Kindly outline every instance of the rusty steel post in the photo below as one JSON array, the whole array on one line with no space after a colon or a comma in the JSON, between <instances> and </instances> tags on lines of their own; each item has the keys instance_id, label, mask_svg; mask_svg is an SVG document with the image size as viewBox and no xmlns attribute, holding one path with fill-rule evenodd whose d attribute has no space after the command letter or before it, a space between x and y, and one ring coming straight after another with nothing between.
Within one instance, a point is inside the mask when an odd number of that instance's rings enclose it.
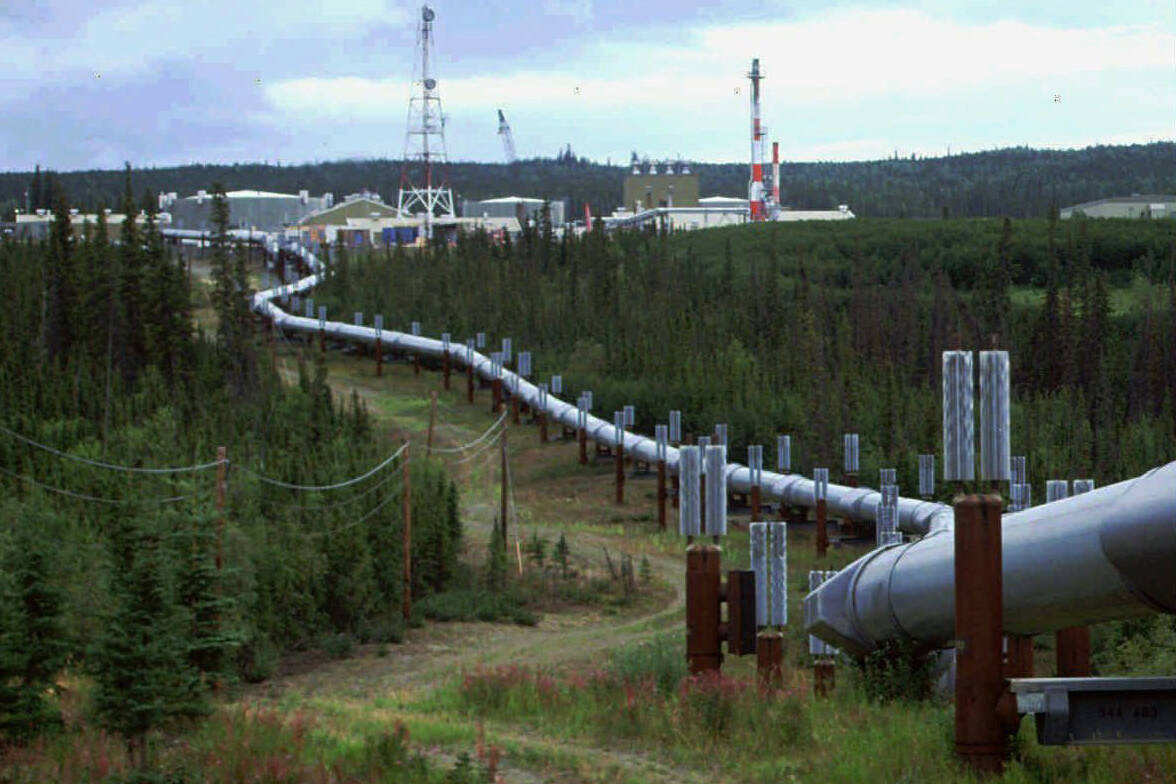
<instances>
[{"instance_id":1,"label":"rusty steel post","mask_svg":"<svg viewBox=\"0 0 1176 784\"><path fill-rule=\"evenodd\" d=\"M443 388L448 391L451 388L450 383L451 361L449 353L447 351L443 356Z\"/></svg>"},{"instance_id":2,"label":"rusty steel post","mask_svg":"<svg viewBox=\"0 0 1176 784\"><path fill-rule=\"evenodd\" d=\"M667 499L666 480L666 464L664 460L659 460L657 464L657 499L658 521L659 530L665 532L667 528L667 512L666 503Z\"/></svg>"},{"instance_id":3,"label":"rusty steel post","mask_svg":"<svg viewBox=\"0 0 1176 784\"><path fill-rule=\"evenodd\" d=\"M586 428L582 427L578 429L579 453L579 461L580 465L588 465L587 441Z\"/></svg>"},{"instance_id":4,"label":"rusty steel post","mask_svg":"<svg viewBox=\"0 0 1176 784\"><path fill-rule=\"evenodd\" d=\"M751 489L751 521L760 521L761 517L761 487L758 485L753 485Z\"/></svg>"},{"instance_id":5,"label":"rusty steel post","mask_svg":"<svg viewBox=\"0 0 1176 784\"><path fill-rule=\"evenodd\" d=\"M624 448L623 444L617 444L615 448L616 475L615 479L616 489L616 504L620 505L624 505L624 481L625 477L624 462Z\"/></svg>"},{"instance_id":6,"label":"rusty steel post","mask_svg":"<svg viewBox=\"0 0 1176 784\"><path fill-rule=\"evenodd\" d=\"M320 329L319 334L319 341L320 353L325 353L325 329Z\"/></svg>"},{"instance_id":7,"label":"rusty steel post","mask_svg":"<svg viewBox=\"0 0 1176 784\"><path fill-rule=\"evenodd\" d=\"M763 632L758 635L756 648L757 670L757 679L761 691L768 691L782 687L783 683L783 654L784 642L783 635L778 632Z\"/></svg>"},{"instance_id":8,"label":"rusty steel post","mask_svg":"<svg viewBox=\"0 0 1176 784\"><path fill-rule=\"evenodd\" d=\"M1032 636L1009 635L1005 638L1007 645L1003 670L1005 678L1027 678L1034 677L1033 640Z\"/></svg>"},{"instance_id":9,"label":"rusty steel post","mask_svg":"<svg viewBox=\"0 0 1176 784\"><path fill-rule=\"evenodd\" d=\"M1007 735L998 715L998 706L1006 686L1001 667L1003 598L1002 579L1001 496L991 494L959 496L955 500L954 553L955 626L957 672L955 691L955 750L958 757L974 769L988 773L1002 773L1007 747Z\"/></svg>"},{"instance_id":10,"label":"rusty steel post","mask_svg":"<svg viewBox=\"0 0 1176 784\"><path fill-rule=\"evenodd\" d=\"M1091 673L1090 657L1091 651L1090 627L1069 627L1056 631L1056 671L1058 677L1090 677Z\"/></svg>"},{"instance_id":11,"label":"rusty steel post","mask_svg":"<svg viewBox=\"0 0 1176 784\"><path fill-rule=\"evenodd\" d=\"M502 378L496 378L491 381L492 399L492 413L500 413L502 409L503 405L502 382Z\"/></svg>"},{"instance_id":12,"label":"rusty steel post","mask_svg":"<svg viewBox=\"0 0 1176 784\"><path fill-rule=\"evenodd\" d=\"M827 500L821 499L816 502L816 556L819 558L826 558L828 543L827 518Z\"/></svg>"},{"instance_id":13,"label":"rusty steel post","mask_svg":"<svg viewBox=\"0 0 1176 784\"><path fill-rule=\"evenodd\" d=\"M519 400L513 393L511 396L511 418L513 424L520 424L520 409Z\"/></svg>"},{"instance_id":14,"label":"rusty steel post","mask_svg":"<svg viewBox=\"0 0 1176 784\"><path fill-rule=\"evenodd\" d=\"M475 390L474 375L474 368L472 364L467 364L466 368L467 384L467 400L470 404L474 404L474 394Z\"/></svg>"},{"instance_id":15,"label":"rusty steel post","mask_svg":"<svg viewBox=\"0 0 1176 784\"><path fill-rule=\"evenodd\" d=\"M421 368L419 355L413 354L414 375L419 376L420 374Z\"/></svg>"},{"instance_id":16,"label":"rusty steel post","mask_svg":"<svg viewBox=\"0 0 1176 784\"><path fill-rule=\"evenodd\" d=\"M720 670L723 657L720 646L720 615L721 551L718 546L706 544L695 544L687 548L686 593L686 612L687 630L686 649L689 671L693 674Z\"/></svg>"},{"instance_id":17,"label":"rusty steel post","mask_svg":"<svg viewBox=\"0 0 1176 784\"><path fill-rule=\"evenodd\" d=\"M378 335L375 343L376 363L377 377L382 377L383 357L382 339Z\"/></svg>"},{"instance_id":18,"label":"rusty steel post","mask_svg":"<svg viewBox=\"0 0 1176 784\"><path fill-rule=\"evenodd\" d=\"M859 487L859 478L857 473L848 473L845 477L847 486L851 488L855 488Z\"/></svg>"},{"instance_id":19,"label":"rusty steel post","mask_svg":"<svg viewBox=\"0 0 1176 784\"><path fill-rule=\"evenodd\" d=\"M813 685L815 696L823 698L830 696L835 686L836 673L834 661L827 659L822 659L814 662L813 669L814 676Z\"/></svg>"},{"instance_id":20,"label":"rusty steel post","mask_svg":"<svg viewBox=\"0 0 1176 784\"><path fill-rule=\"evenodd\" d=\"M548 424L546 411L538 414L539 425L540 443L547 443L549 439L548 432Z\"/></svg>"}]
</instances>

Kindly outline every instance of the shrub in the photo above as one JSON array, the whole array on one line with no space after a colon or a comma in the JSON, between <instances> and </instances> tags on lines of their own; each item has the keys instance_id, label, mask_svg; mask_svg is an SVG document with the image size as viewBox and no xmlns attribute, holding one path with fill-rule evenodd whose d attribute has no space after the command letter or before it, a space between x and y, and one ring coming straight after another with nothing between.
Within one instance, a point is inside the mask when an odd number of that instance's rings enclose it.
<instances>
[{"instance_id":1,"label":"shrub","mask_svg":"<svg viewBox=\"0 0 1176 784\"><path fill-rule=\"evenodd\" d=\"M876 702L919 702L927 700L932 696L932 672L934 664L933 658L909 641L889 641L854 662L853 672L855 681L869 700Z\"/></svg>"}]
</instances>

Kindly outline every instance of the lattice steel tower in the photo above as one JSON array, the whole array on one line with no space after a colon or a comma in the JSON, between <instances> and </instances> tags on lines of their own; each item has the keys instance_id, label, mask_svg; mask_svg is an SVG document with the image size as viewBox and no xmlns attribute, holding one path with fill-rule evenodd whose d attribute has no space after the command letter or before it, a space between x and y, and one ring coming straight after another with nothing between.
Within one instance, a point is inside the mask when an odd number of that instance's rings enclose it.
<instances>
[{"instance_id":1,"label":"lattice steel tower","mask_svg":"<svg viewBox=\"0 0 1176 784\"><path fill-rule=\"evenodd\" d=\"M419 58L414 64L413 92L410 96L405 138L401 185L398 197L398 213L402 216L423 212L427 237L432 235L432 218L436 216L455 217L453 196L446 179L444 169L447 158L441 100L437 88L437 81L432 72L434 11L427 5L422 5L420 23L417 33L417 46Z\"/></svg>"}]
</instances>

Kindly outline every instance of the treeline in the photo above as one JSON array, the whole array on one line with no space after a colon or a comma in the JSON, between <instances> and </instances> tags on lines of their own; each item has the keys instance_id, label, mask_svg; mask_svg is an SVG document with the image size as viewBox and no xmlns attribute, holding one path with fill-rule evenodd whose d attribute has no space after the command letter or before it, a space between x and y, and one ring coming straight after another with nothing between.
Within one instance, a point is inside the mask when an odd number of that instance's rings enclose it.
<instances>
[{"instance_id":1,"label":"treeline","mask_svg":"<svg viewBox=\"0 0 1176 784\"><path fill-rule=\"evenodd\" d=\"M60 721L51 696L65 664L94 677L92 714L105 726L138 744L152 727L206 711L209 688L222 681L263 679L274 671L280 651L317 645L324 636L395 642L401 633L403 504L400 459L362 481L345 484L383 462L397 447L375 431L361 402L333 397L323 363L300 363L297 384L282 384L267 352L256 350L245 253L234 250L222 230L213 244L211 301L217 320L215 335L193 329L189 271L167 251L153 225L92 226L80 240L70 233L64 193L56 194L53 233L44 244L0 240L0 287L9 297L0 315L0 505L5 523L0 545L0 741L21 741ZM412 462L413 592L421 596L444 588L454 576L461 532L455 487L440 467ZM218 469L226 473L223 506L218 506ZM216 466L219 445L227 448L228 465ZM192 466L191 471L155 472L153 467Z\"/></svg>"},{"instance_id":2,"label":"treeline","mask_svg":"<svg viewBox=\"0 0 1176 784\"><path fill-rule=\"evenodd\" d=\"M1031 479L1092 477L1106 484L1170 460L1176 437L1176 225L1130 221L956 221L941 222L864 221L855 225L762 225L676 234L595 232L562 242L543 230L527 232L516 245L495 246L479 236L465 238L453 249L431 248L422 255L399 250L354 258L336 249L333 273L316 300L332 308L383 314L388 327L402 329L419 320L426 334L452 333L455 341L485 330L493 340L511 335L515 352L533 349L538 379L562 372L568 401L584 389L594 390L595 413L606 418L626 403L636 405L638 430L648 433L674 409L683 410L683 430L698 437L721 422L730 425L733 459L745 460L745 444L774 444L777 433L793 433L795 468L808 472L814 466L841 467L841 433L859 432L866 481L881 467L897 466L902 487L915 487L918 452L940 452L940 355L945 348L1010 349L1014 384L1013 439L1015 453L1029 455ZM1113 288L1113 282L1136 272L1131 288Z\"/></svg>"},{"instance_id":3,"label":"treeline","mask_svg":"<svg viewBox=\"0 0 1176 784\"><path fill-rule=\"evenodd\" d=\"M1098 146L1077 150L1043 150L1021 147L929 158L908 157L856 162L784 162L781 167L781 200L794 209L831 209L846 203L861 217L1046 217L1052 206L1065 206L1112 196L1176 192L1176 143L1160 142L1144 145ZM305 188L315 195L330 191L338 197L367 188L394 202L401 178L401 164L398 160L374 159L277 166L262 164L204 165L144 169L137 174L139 186L154 193L175 191L184 197L218 179L230 189L254 188L294 193ZM629 166L596 164L566 152L555 158L535 158L511 164L457 162L447 167L456 198L481 199L509 195L571 199L571 216L582 217L587 202L596 216L620 206L622 183ZM87 171L56 174L85 210L116 204L121 197L121 174L117 171ZM47 174L35 173L0 173L0 218L24 203L27 190L33 207L48 207ZM747 164L695 164L703 195L746 196L748 176Z\"/></svg>"}]
</instances>

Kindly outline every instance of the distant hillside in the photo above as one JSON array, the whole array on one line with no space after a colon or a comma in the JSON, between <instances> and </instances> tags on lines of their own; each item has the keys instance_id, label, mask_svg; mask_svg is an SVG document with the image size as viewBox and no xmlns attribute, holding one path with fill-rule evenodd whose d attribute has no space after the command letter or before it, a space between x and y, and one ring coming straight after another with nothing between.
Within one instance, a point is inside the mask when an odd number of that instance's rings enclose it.
<instances>
[{"instance_id":1,"label":"distant hillside","mask_svg":"<svg viewBox=\"0 0 1176 784\"><path fill-rule=\"evenodd\" d=\"M1014 148L934 158L908 158L846 163L785 163L781 173L783 202L795 208L829 208L845 202L861 217L928 217L1045 216L1051 203L1063 206L1108 196L1176 191L1176 143L1164 142L1145 145L1102 146L1063 151ZM338 196L368 188L393 201L400 181L400 161L379 159L282 166L257 164L201 165L135 170L133 186L140 199L148 192L173 191L186 196L219 180L228 189L253 188L293 193L305 188L317 195L329 190ZM449 165L449 178L458 199L518 195L572 199L572 216L582 216L584 202L591 204L594 215L618 206L626 167L600 165L565 155L555 159L531 159L513 164L457 163ZM76 206L88 208L117 203L123 191L123 171L64 172L57 176ZM740 164L696 164L703 195L745 195L748 166ZM0 216L23 204L29 188L34 202L48 200L44 175L36 188L32 172L0 173Z\"/></svg>"}]
</instances>

